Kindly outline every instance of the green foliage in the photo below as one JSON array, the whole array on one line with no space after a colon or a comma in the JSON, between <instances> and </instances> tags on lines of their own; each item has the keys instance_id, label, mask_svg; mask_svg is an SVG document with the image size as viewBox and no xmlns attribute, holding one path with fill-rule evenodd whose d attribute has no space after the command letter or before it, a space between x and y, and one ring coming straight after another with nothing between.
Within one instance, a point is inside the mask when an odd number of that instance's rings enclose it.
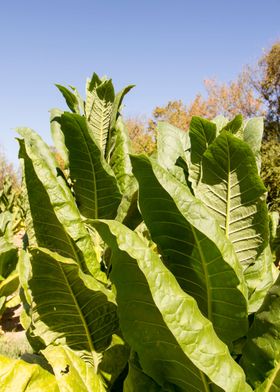
<instances>
[{"instance_id":1,"label":"green foliage","mask_svg":"<svg viewBox=\"0 0 280 392\"><path fill-rule=\"evenodd\" d=\"M106 275L107 265L101 261L101 255L106 249L96 231L85 221L91 218L116 218L122 207L122 219L126 218L132 195L127 187L132 177L128 143L126 132L119 119L118 108L128 87L115 96L109 112L110 120L106 127L106 149L104 142L104 121L99 118L95 121L99 114L95 112L95 108L106 102L108 95L101 96L102 89L95 92L98 81L88 85L88 94L92 107L90 118L85 114L70 113L57 110L53 111L51 117L52 132L58 153L66 159L64 172L59 168L51 150L34 131L24 128L18 130L22 138L20 142L20 152L27 209L27 230L30 248L27 253L23 253L20 260L19 271L25 311L22 315L22 321L35 351L41 351L52 365L59 385L62 389L69 384L82 390L95 390L103 385L109 388L118 378L126 366L129 352L120 334L114 292L110 289L111 284ZM72 370L77 367L89 374L79 382ZM71 370L69 377L60 378L64 359ZM72 111L73 96L59 86ZM102 138L97 140L96 128L93 124L101 127ZM111 365L115 357L118 361L118 366ZM61 357L61 363L57 362L57 357ZM129 201L122 204L122 198ZM88 387L88 383L97 383ZM135 186L131 189L135 194ZM55 275L55 285L52 280Z\"/></svg>"},{"instance_id":2,"label":"green foliage","mask_svg":"<svg viewBox=\"0 0 280 392\"><path fill-rule=\"evenodd\" d=\"M7 176L8 177L5 177L3 182L3 186L0 192L0 212L8 211L12 212L13 211L16 200L17 194L16 190L14 188L13 183L11 177Z\"/></svg>"},{"instance_id":3,"label":"green foliage","mask_svg":"<svg viewBox=\"0 0 280 392\"><path fill-rule=\"evenodd\" d=\"M0 213L7 211L12 214L11 221L11 228L14 234L15 233L22 228L25 214L24 209L23 203L23 199L19 188L15 184L13 179L11 176L7 176L4 180L2 189L0 191Z\"/></svg>"},{"instance_id":4,"label":"green foliage","mask_svg":"<svg viewBox=\"0 0 280 392\"><path fill-rule=\"evenodd\" d=\"M245 376L242 370L231 357L226 347L217 336L210 321L202 315L194 298L183 291L174 276L164 265L159 256L142 241L138 235L117 222L100 221L96 226L103 237L112 248L113 255L112 260L113 268L111 276L113 282L116 286L119 310L120 324L125 337L130 345L138 354L143 371L151 377L160 385L165 388L174 384L181 390L204 390L207 383L206 375L216 384L228 391L250 390L245 381ZM212 357L211 366L208 360Z\"/></svg>"},{"instance_id":5,"label":"green foliage","mask_svg":"<svg viewBox=\"0 0 280 392\"><path fill-rule=\"evenodd\" d=\"M22 360L10 359L1 355L0 356L0 361L1 365L0 370L0 383L2 390L23 392L28 391L44 391L50 390L54 392L60 392L55 377L47 371L43 369L37 364L29 364Z\"/></svg>"},{"instance_id":6,"label":"green foliage","mask_svg":"<svg viewBox=\"0 0 280 392\"><path fill-rule=\"evenodd\" d=\"M202 175L199 183L195 190L195 195L199 197L212 212L227 238L232 242L236 253L242 265L245 267L255 262L256 258L266 246L268 241L268 219L264 194L266 190L258 174L254 159L253 153L247 143L240 143L240 140L227 131L223 131L209 146L203 155L201 163Z\"/></svg>"},{"instance_id":7,"label":"green foliage","mask_svg":"<svg viewBox=\"0 0 280 392\"><path fill-rule=\"evenodd\" d=\"M165 262L176 278L182 289L195 298L203 314L212 322L217 334L222 340L230 342L242 336L247 331L247 318L244 282L238 261L234 253L231 243L227 240L227 249L224 244L225 239L215 220L210 216L206 207L188 191L190 190L155 163L150 164L146 158L133 158L134 174L139 182L139 201L142 215L154 241L158 246ZM235 310L230 309L230 319L224 317L228 314L230 306ZM220 286L224 286L224 291L220 290ZM153 189L153 195L150 194L150 189ZM201 218L197 221L197 213Z\"/></svg>"},{"instance_id":8,"label":"green foliage","mask_svg":"<svg viewBox=\"0 0 280 392\"><path fill-rule=\"evenodd\" d=\"M32 271L28 284L32 295L31 301L32 309L31 321L33 326L33 333L39 336L45 345L51 345L65 344L69 347L84 353L97 371L99 360L97 352L103 351L110 345L111 335L117 331L118 324L114 299L108 291L91 276L83 275L76 262L41 248L30 249L30 267ZM51 286L47 283L49 276L55 276L56 279Z\"/></svg>"},{"instance_id":9,"label":"green foliage","mask_svg":"<svg viewBox=\"0 0 280 392\"><path fill-rule=\"evenodd\" d=\"M275 263L279 265L278 266L279 268L280 254L280 235L279 216L279 212L277 211L273 211L269 213L270 233L270 244L273 255L275 259Z\"/></svg>"},{"instance_id":10,"label":"green foliage","mask_svg":"<svg viewBox=\"0 0 280 392\"><path fill-rule=\"evenodd\" d=\"M20 379L22 369L43 391L51 385L52 390L110 391L224 391L228 392L271 391L279 384L278 375L279 361L277 344L279 311L278 300L279 285L269 242L269 220L265 200L265 189L259 175L260 142L262 134L262 121L256 118L245 123L240 115L230 121L221 117L212 122L199 118L192 118L190 133L161 122L157 153L152 156L129 156L130 146L127 132L119 112L122 99L130 86L115 94L111 80L94 75L88 82L85 103L75 88L67 89L58 85L71 112L52 111L51 126L57 152L65 162L64 168L59 167L51 150L35 132L29 129L20 129L20 157L22 165L29 247L21 253L18 271L24 308L21 319L36 355L31 356L35 363L48 364L47 370L0 357L1 366L5 368L1 381L5 389L32 390L32 384L25 389ZM251 362L255 355L259 358L257 368ZM17 369L17 376L12 380L13 366ZM32 373L34 369L38 372L35 379ZM268 345L277 349L268 351Z\"/></svg>"},{"instance_id":11,"label":"green foliage","mask_svg":"<svg viewBox=\"0 0 280 392\"><path fill-rule=\"evenodd\" d=\"M5 182L7 178L11 181L14 187L17 188L18 186L18 177L12 164L8 162L8 161L5 155L1 150L1 146L0 148L0 190L2 190Z\"/></svg>"},{"instance_id":12,"label":"green foliage","mask_svg":"<svg viewBox=\"0 0 280 392\"><path fill-rule=\"evenodd\" d=\"M6 177L1 191L0 192L0 250L1 248L0 257L0 321L5 309L18 305L17 298L19 282L18 276L16 269L18 258L18 250L15 244L14 237L22 226L24 213L21 203L21 197L18 190L16 190L11 178L12 177Z\"/></svg>"},{"instance_id":13,"label":"green foliage","mask_svg":"<svg viewBox=\"0 0 280 392\"><path fill-rule=\"evenodd\" d=\"M93 219L98 217L112 219L116 216L117 209L121 199L121 195L118 186L117 181L111 168L106 161L102 153L90 135L87 128L85 118L75 114L64 113L59 119L61 130L64 134L65 144L69 154L69 169L71 177L75 179L73 183L73 189L80 212L86 217Z\"/></svg>"},{"instance_id":14,"label":"green foliage","mask_svg":"<svg viewBox=\"0 0 280 392\"><path fill-rule=\"evenodd\" d=\"M263 181L267 189L268 195L267 200L268 206L271 211L280 211L280 145L277 139L271 138L273 139L263 141L261 154L262 158L261 175Z\"/></svg>"},{"instance_id":15,"label":"green foliage","mask_svg":"<svg viewBox=\"0 0 280 392\"><path fill-rule=\"evenodd\" d=\"M249 129L242 125L243 132L239 132L241 124L238 118L239 127L220 129L219 135L212 124L198 119L193 121L193 126L190 136L190 154L185 154L181 144L189 145L183 136L179 137L180 130L166 126L167 141L171 131L179 134L172 142L161 143L159 157L168 156L165 164L167 171L152 159L133 157L133 171L139 184L139 203L141 212L146 225L165 265L172 275L166 278L166 272L159 269L162 263L155 264L157 252L140 243L140 238L120 224L111 222L95 223L102 236L112 247L112 272L111 277L116 286L121 326L124 336L139 357L138 377L141 377L141 370L153 379L150 385L154 388L154 381L161 387L168 387L170 380L178 379L176 385L183 390L190 390L196 386L200 390L208 390L208 380L202 378L202 384L183 385L186 374L179 376L181 369L174 367L169 373L163 370L158 363L154 366L149 348L151 343L155 351L156 344L153 340L152 325L156 324L157 335L161 330L161 322L152 311L154 305L159 310L167 328L172 330L172 321L177 329L173 333L178 344L181 340L176 334L180 329L180 319L184 320L184 327L187 328L187 316L179 315L186 300L174 306L175 311L169 310L173 299L187 294L196 299L199 312L207 317L213 326L216 335L227 342L232 354L237 353L241 358L240 345L236 343L240 338L245 339L247 327L246 297L249 302L249 309L259 306L267 292L262 289L262 281L267 281L266 290L272 285L276 275L272 258L267 260L267 268L262 270L261 279L252 282L253 267L258 266L259 259L268 245L268 219L264 198L265 189L259 179L256 161L259 141L248 137ZM233 377L231 385L224 385L221 377L216 379L203 368L203 357L194 351L199 345L199 339L192 339L197 343L192 352L185 353L190 361L217 385L225 390L251 390L238 377L235 386ZM238 238L232 238L231 226L238 221L238 227L232 229L237 233L249 230L247 241L251 241L248 247L240 246ZM178 170L172 172L170 160L176 162L176 153L185 163L187 168L180 177ZM140 287L144 289L143 275L136 275L134 259L145 277L150 291L140 291ZM249 175L253 191L248 194L242 183ZM131 281L134 287L139 284L136 298L132 297L131 287L123 282ZM173 278L182 291L181 295L172 293ZM193 189L189 190L189 181L182 179L187 175L194 177ZM241 207L241 214L231 217L232 211ZM160 293L165 286L161 278L169 289L169 294ZM138 321L137 309L141 310L141 305L145 306ZM129 279L124 274L124 264L130 273ZM154 356L165 361L162 351ZM208 201L203 203L203 197L209 192ZM163 343L169 338L158 337L159 341ZM200 359L196 364L192 354ZM241 370L240 376L244 382L245 376ZM152 300L145 296L151 291ZM141 333L140 342L134 337ZM186 340L189 334L180 333ZM232 184L237 188L231 194ZM131 384L132 375L128 375L129 384ZM233 316L237 316L235 325L233 321ZM219 367L216 363L215 368L218 374ZM156 370L160 371L161 377L157 376ZM241 332L239 336L233 334L237 331ZM145 377L145 383L149 383L149 378ZM160 309L162 300L165 308ZM150 331L145 334L144 326ZM164 124L161 129L164 138ZM146 334L149 340L145 345ZM208 129L212 136L208 137ZM219 251L221 260L217 258ZM193 139L192 132L197 136ZM196 151L201 153L191 155ZM223 215L223 221L218 217ZM139 331L136 327L139 321ZM211 345L206 343L209 350ZM254 297L252 293L259 293ZM130 301L125 299L129 295ZM205 331L203 335L207 340Z\"/></svg>"},{"instance_id":16,"label":"green foliage","mask_svg":"<svg viewBox=\"0 0 280 392\"><path fill-rule=\"evenodd\" d=\"M91 392L105 392L106 389L101 378L97 375L95 369L78 356L67 346L59 345L61 346L50 346L43 351L43 354L51 365L53 370L58 387L60 391L68 391L70 386L72 391Z\"/></svg>"},{"instance_id":17,"label":"green foliage","mask_svg":"<svg viewBox=\"0 0 280 392\"><path fill-rule=\"evenodd\" d=\"M280 277L269 291L261 307L258 311L248 335L248 339L244 348L242 360L242 365L246 372L247 376L251 383L257 386L262 383L266 385L270 384L272 389L277 390L279 388L280 376L280 351L279 340L274 337L279 336L280 328L279 318L280 296ZM266 381L265 375L267 374L268 376Z\"/></svg>"}]
</instances>

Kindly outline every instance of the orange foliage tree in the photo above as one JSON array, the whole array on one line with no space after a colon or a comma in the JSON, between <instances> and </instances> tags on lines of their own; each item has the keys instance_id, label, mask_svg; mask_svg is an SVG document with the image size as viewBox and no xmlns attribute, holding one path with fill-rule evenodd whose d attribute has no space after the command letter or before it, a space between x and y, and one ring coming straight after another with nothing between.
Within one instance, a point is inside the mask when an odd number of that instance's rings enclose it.
<instances>
[{"instance_id":1,"label":"orange foliage tree","mask_svg":"<svg viewBox=\"0 0 280 392\"><path fill-rule=\"evenodd\" d=\"M265 114L262 98L256 97L254 89L251 83L251 78L248 70L244 70L238 77L236 81L233 81L228 84L224 83L220 83L213 79L205 80L206 97L204 98L201 94L197 94L195 98L190 105L184 105L181 100L175 101L170 101L166 106L160 107L156 107L153 113L154 118L150 122L150 128L154 129L158 121L166 121L182 129L187 130L189 126L192 116L200 116L205 118L212 119L218 115L224 115L225 117L232 118L237 114L241 114L246 118L263 115Z\"/></svg>"},{"instance_id":2,"label":"orange foliage tree","mask_svg":"<svg viewBox=\"0 0 280 392\"><path fill-rule=\"evenodd\" d=\"M128 118L125 122L131 141L132 152L138 154L143 152L149 155L154 151L155 147L155 138L153 130L148 127L145 120L137 118Z\"/></svg>"}]
</instances>

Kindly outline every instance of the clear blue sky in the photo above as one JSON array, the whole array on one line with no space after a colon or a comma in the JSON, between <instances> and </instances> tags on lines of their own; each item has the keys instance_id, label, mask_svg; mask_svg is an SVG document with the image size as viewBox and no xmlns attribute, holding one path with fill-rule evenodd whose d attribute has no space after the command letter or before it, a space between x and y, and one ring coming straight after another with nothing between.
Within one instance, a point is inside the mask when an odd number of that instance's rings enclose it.
<instances>
[{"instance_id":1,"label":"clear blue sky","mask_svg":"<svg viewBox=\"0 0 280 392\"><path fill-rule=\"evenodd\" d=\"M253 64L267 47L280 37L280 0L144 0L140 1L126 0L81 0L77 1L69 0L10 0L0 3L0 143L8 159L13 162L17 162L17 146L13 129L19 126L28 126L36 130L50 144L49 119L48 110L53 107L64 107L63 100L53 83L74 85L83 93L86 78L94 71L112 78L117 90L132 83L137 85L125 99L125 116L150 115L155 106L164 104L173 99L181 99L188 104L199 91L203 92L203 79L213 77L226 82L234 79L245 64Z\"/></svg>"}]
</instances>

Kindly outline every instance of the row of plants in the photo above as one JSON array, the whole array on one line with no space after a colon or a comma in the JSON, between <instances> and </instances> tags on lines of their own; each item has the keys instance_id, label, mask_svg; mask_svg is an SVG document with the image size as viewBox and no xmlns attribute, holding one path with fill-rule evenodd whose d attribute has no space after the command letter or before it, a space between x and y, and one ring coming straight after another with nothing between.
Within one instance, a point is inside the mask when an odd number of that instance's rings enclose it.
<instances>
[{"instance_id":1,"label":"row of plants","mask_svg":"<svg viewBox=\"0 0 280 392\"><path fill-rule=\"evenodd\" d=\"M26 215L25 221L28 243L20 252L17 268L23 310L21 321L34 352L25 361L0 356L0 379L3 390L32 391L185 391L189 392L214 391L242 392L249 391L277 391L280 387L279 312L280 280L270 245L269 215L266 204L266 190L259 175L261 165L260 156L263 122L261 118L245 120L240 115L230 121L220 116L212 122L194 116L188 133L166 123L158 124L157 151L150 157L143 155L130 155L130 142L120 113L122 101L130 86L115 94L111 80L94 75L87 83L85 102L75 88L57 86L62 93L70 111L52 110L51 115L51 131L55 147L63 163L59 165L51 149L32 129L18 128Z\"/></svg>"},{"instance_id":2,"label":"row of plants","mask_svg":"<svg viewBox=\"0 0 280 392\"><path fill-rule=\"evenodd\" d=\"M0 192L0 247L1 251L0 256L0 326L2 326L3 319L1 319L6 310L14 308L21 303L18 290L19 284L18 274L16 268L18 260L18 252L17 245L15 242L15 236L19 235L23 229L24 215L24 207L22 198L19 189L14 186L13 179L11 176L7 175L3 182L3 186Z\"/></svg>"}]
</instances>

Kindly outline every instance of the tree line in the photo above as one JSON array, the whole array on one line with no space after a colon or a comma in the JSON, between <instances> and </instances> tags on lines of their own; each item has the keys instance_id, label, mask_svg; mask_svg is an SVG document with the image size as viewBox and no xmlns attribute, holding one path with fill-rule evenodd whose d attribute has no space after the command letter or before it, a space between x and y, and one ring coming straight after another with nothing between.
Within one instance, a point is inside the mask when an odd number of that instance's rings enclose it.
<instances>
[{"instance_id":1,"label":"tree line","mask_svg":"<svg viewBox=\"0 0 280 392\"><path fill-rule=\"evenodd\" d=\"M268 192L268 205L271 210L279 210L280 204L280 147L279 143L280 133L280 41L276 41L270 48L263 53L256 65L245 67L235 80L228 83L221 83L214 79L204 81L206 96L198 93L190 104L186 104L181 100L170 101L164 106L158 106L153 110L152 118L147 121L131 118L126 122L132 142L132 148L135 153L145 152L150 154L154 151L157 135L156 131L158 122L165 121L183 130L188 131L192 116L200 116L211 120L217 116L222 115L230 119L238 114L242 114L244 118L260 116L264 118L265 131L262 146L262 166L261 175Z\"/></svg>"}]
</instances>

